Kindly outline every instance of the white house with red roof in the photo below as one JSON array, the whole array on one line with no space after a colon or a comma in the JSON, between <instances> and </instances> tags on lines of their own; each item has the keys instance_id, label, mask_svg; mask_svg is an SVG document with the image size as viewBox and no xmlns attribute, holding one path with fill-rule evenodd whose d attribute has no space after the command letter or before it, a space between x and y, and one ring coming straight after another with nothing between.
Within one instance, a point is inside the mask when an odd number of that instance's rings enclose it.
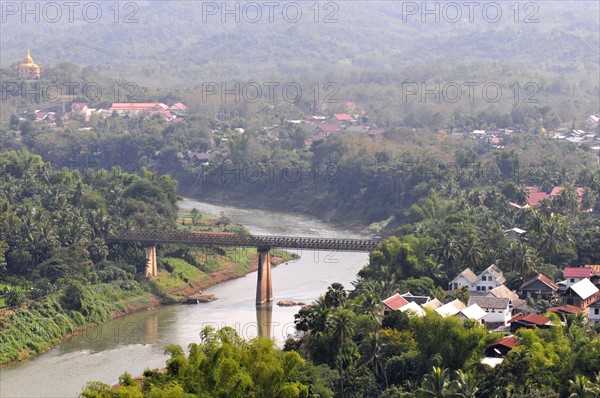
<instances>
[{"instance_id":1,"label":"white house with red roof","mask_svg":"<svg viewBox=\"0 0 600 398\"><path fill-rule=\"evenodd\" d=\"M400 295L401 294L396 293L396 294L382 301L385 307L384 310L384 314L386 314L392 311L396 311L398 310L409 303L405 298Z\"/></svg>"},{"instance_id":2,"label":"white house with red roof","mask_svg":"<svg viewBox=\"0 0 600 398\"><path fill-rule=\"evenodd\" d=\"M568 288L584 279L589 279L592 275L592 269L587 267L568 267L563 270L563 278L565 279L562 284L567 288Z\"/></svg>"}]
</instances>

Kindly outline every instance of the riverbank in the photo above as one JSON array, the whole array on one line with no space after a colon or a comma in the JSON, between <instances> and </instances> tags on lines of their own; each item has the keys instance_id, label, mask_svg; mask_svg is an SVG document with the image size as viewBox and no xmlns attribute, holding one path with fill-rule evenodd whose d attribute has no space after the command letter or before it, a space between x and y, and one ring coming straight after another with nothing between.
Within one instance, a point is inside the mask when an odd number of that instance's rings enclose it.
<instances>
[{"instance_id":1,"label":"riverbank","mask_svg":"<svg viewBox=\"0 0 600 398\"><path fill-rule=\"evenodd\" d=\"M251 203L247 201L247 195L230 192L211 190L209 194L196 192L195 190L180 190L178 193L182 196L191 198L217 206L223 205L250 209L259 210L304 216L318 217L336 228L340 229L349 230L361 235L371 235L373 232L369 230L369 226L359 220L348 217L339 217L337 209L331 209L325 212L317 211L312 207L306 204L289 204L278 201L269 196L257 197L253 195Z\"/></svg>"},{"instance_id":2,"label":"riverbank","mask_svg":"<svg viewBox=\"0 0 600 398\"><path fill-rule=\"evenodd\" d=\"M210 273L198 272L201 277L197 279L190 279L179 267L175 267L173 272L161 270L159 277L126 283L99 284L82 287L82 300L80 309L67 308L64 303L65 292L59 292L15 310L0 310L0 329L1 333L0 368L17 364L33 358L53 348L59 344L75 336L86 332L102 323L137 312L153 309L162 305L178 305L184 298L201 290L224 282L242 277L257 270L258 266L256 253L238 263L222 258L219 267ZM272 259L274 267L292 258L274 257ZM161 286L158 281L170 279L171 285ZM171 284L175 280L180 280L183 284Z\"/></svg>"}]
</instances>

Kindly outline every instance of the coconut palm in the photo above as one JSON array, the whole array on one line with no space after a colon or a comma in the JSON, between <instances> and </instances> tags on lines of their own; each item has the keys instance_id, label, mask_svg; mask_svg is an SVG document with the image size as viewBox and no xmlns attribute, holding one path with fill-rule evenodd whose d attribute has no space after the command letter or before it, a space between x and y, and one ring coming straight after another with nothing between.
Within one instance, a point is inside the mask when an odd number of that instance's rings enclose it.
<instances>
[{"instance_id":1,"label":"coconut palm","mask_svg":"<svg viewBox=\"0 0 600 398\"><path fill-rule=\"evenodd\" d=\"M576 375L575 380L569 380L569 387L568 392L570 393L569 398L594 398L598 396L594 390L594 386L588 378L582 375Z\"/></svg>"},{"instance_id":2,"label":"coconut palm","mask_svg":"<svg viewBox=\"0 0 600 398\"><path fill-rule=\"evenodd\" d=\"M448 369L433 366L431 373L425 374L421 387L418 391L425 397L440 398L450 397L452 393L451 387L451 383L448 376Z\"/></svg>"}]
</instances>

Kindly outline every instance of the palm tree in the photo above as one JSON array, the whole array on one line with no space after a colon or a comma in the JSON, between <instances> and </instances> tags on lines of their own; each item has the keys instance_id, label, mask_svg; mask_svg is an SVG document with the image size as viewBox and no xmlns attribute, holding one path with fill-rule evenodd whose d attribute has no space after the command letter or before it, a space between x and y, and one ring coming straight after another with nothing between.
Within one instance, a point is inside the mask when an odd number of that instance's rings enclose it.
<instances>
[{"instance_id":1,"label":"palm tree","mask_svg":"<svg viewBox=\"0 0 600 398\"><path fill-rule=\"evenodd\" d=\"M344 376L344 364L346 357L342 349L347 338L351 336L354 331L354 314L351 310L344 308L338 308L336 312L331 316L330 323L330 329L332 332L339 345L338 352L338 357L340 373L340 384L342 396L344 398L344 386L343 382Z\"/></svg>"},{"instance_id":2,"label":"palm tree","mask_svg":"<svg viewBox=\"0 0 600 398\"><path fill-rule=\"evenodd\" d=\"M453 383L456 391L458 391L453 395L458 398L475 398L479 389L476 381L472 374L468 373L465 374L461 369L455 372L456 379Z\"/></svg>"},{"instance_id":3,"label":"palm tree","mask_svg":"<svg viewBox=\"0 0 600 398\"><path fill-rule=\"evenodd\" d=\"M344 288L340 283L334 283L329 286L325 295L325 304L329 307L339 307L343 305L346 301L347 297L347 293Z\"/></svg>"},{"instance_id":4,"label":"palm tree","mask_svg":"<svg viewBox=\"0 0 600 398\"><path fill-rule=\"evenodd\" d=\"M556 215L549 218L542 226L542 233L539 237L540 240L539 245L539 251L551 264L552 257L559 253L563 246L571 240L568 234L568 226L567 219L563 216Z\"/></svg>"},{"instance_id":5,"label":"palm tree","mask_svg":"<svg viewBox=\"0 0 600 398\"><path fill-rule=\"evenodd\" d=\"M388 386L387 375L385 371L385 363L384 363L381 351L382 346L381 337L379 331L376 332L370 333L363 345L363 350L367 352L365 353L368 359L367 358L366 364L371 367L374 375L379 379L383 376L385 383L387 389Z\"/></svg>"},{"instance_id":6,"label":"palm tree","mask_svg":"<svg viewBox=\"0 0 600 398\"><path fill-rule=\"evenodd\" d=\"M569 388L568 392L570 393L569 398L593 398L598 396L594 391L594 387L590 380L586 377L581 375L576 375L575 380L569 380Z\"/></svg>"},{"instance_id":7,"label":"palm tree","mask_svg":"<svg viewBox=\"0 0 600 398\"><path fill-rule=\"evenodd\" d=\"M450 397L452 393L451 388L451 384L448 375L448 370L445 368L436 367L434 366L431 372L425 375L421 387L418 391L426 397L441 398Z\"/></svg>"}]
</instances>

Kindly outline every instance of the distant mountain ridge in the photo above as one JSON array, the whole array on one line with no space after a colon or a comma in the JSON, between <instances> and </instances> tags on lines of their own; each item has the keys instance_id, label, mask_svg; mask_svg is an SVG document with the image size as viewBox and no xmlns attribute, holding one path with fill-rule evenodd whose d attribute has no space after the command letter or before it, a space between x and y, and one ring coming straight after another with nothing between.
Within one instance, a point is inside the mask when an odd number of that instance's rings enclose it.
<instances>
[{"instance_id":1,"label":"distant mountain ridge","mask_svg":"<svg viewBox=\"0 0 600 398\"><path fill-rule=\"evenodd\" d=\"M183 1L138 1L135 9L121 7L117 16L110 3L103 3L102 19L95 24L82 20L81 11L76 10L74 22L69 22L65 9L58 23L49 23L51 8L42 13L47 2L41 2L40 23L32 23L33 16L26 16L29 22L23 24L18 14L8 15L3 8L3 33L0 37L2 52L0 60L2 69L21 59L26 47L31 47L34 58L42 65L54 64L64 60L127 77L134 76L151 80L161 77L161 84L177 85L194 80L261 77L315 73L322 74L344 65L371 71L392 71L409 65L441 60L449 64L469 62L500 62L529 69L558 73L587 71L597 78L600 63L599 2L538 2L537 9L525 9L524 3L503 4L502 17L496 22L491 23L493 13L482 14L482 8L475 9L472 23L468 22L467 8L461 9L463 21L455 23L449 22L451 8L439 13L440 23L432 22L435 16L423 15L423 10L406 9L405 2L339 2L299 3L303 14L297 23L290 22L294 14L289 9L286 16L276 10L273 15L274 23L269 23L265 8L258 23L251 23L251 10L242 11L248 3L240 2L240 23L233 21L234 15L225 15L229 22L221 23L222 10L209 15L207 2ZM327 15L338 23L323 23ZM520 8L518 17L511 5L518 4ZM129 17L138 23L123 23ZM442 10L449 3L437 3ZM523 23L528 18L539 22Z\"/></svg>"}]
</instances>

